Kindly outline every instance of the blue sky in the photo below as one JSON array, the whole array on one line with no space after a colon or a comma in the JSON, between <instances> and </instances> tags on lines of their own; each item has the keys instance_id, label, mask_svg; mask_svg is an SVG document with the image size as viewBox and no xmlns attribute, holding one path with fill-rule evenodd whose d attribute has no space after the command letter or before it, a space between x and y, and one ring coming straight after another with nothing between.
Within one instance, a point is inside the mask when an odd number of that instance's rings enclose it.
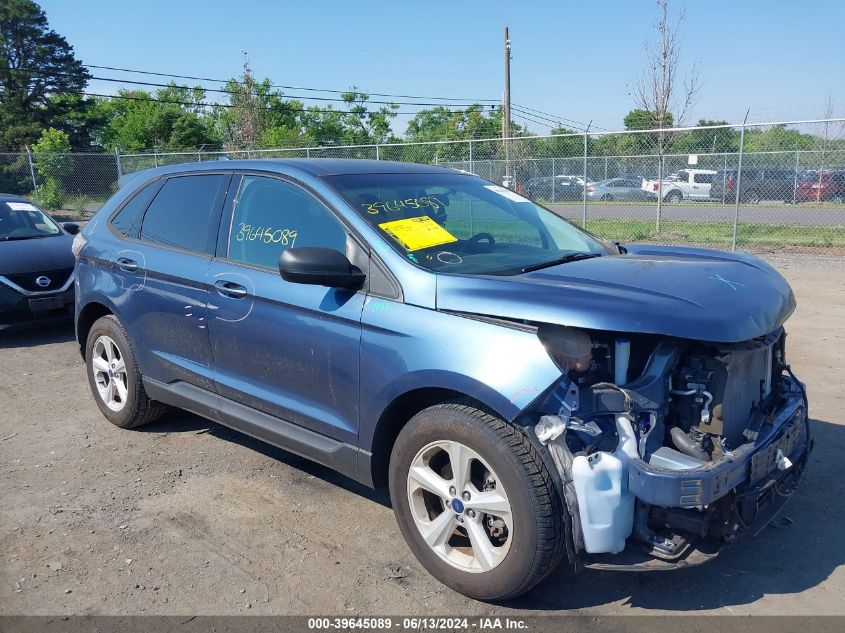
<instances>
[{"instance_id":1,"label":"blue sky","mask_svg":"<svg viewBox=\"0 0 845 633\"><path fill-rule=\"evenodd\" d=\"M346 2L267 0L146 0L137 3L100 0L41 0L51 26L69 40L84 63L217 78L239 75L245 50L256 74L280 84L338 89L354 86L373 92L483 99L501 98L503 26L508 25L513 43L512 102L608 129L621 129L623 116L635 105L629 89L644 65L643 41L654 38L657 7L653 0L535 1L518 2L442 0L415 2L361 0ZM682 32L684 65L698 63L703 86L692 120L702 117L740 121L749 107L751 122L822 116L828 94L836 101L835 115L845 117L845 50L842 27L845 22L845 3L841 0L790 1L784 0L671 0L672 11L687 8ZM114 84L92 82L90 91L115 93ZM404 115L394 127L401 131L408 117ZM536 132L548 130L539 124L528 124ZM93 71L104 76L118 76L108 71ZM403 105L403 112L419 108Z\"/></svg>"}]
</instances>

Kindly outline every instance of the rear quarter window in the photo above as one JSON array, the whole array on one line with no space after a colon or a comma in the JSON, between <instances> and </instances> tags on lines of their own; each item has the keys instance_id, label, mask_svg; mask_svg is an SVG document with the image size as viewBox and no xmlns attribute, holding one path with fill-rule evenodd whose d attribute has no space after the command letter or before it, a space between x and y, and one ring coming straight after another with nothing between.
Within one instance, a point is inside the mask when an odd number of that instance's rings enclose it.
<instances>
[{"instance_id":1,"label":"rear quarter window","mask_svg":"<svg viewBox=\"0 0 845 633\"><path fill-rule=\"evenodd\" d=\"M161 184L157 181L147 185L132 195L129 200L111 220L111 225L114 229L125 237L133 238L137 238L140 230L141 222L144 212Z\"/></svg>"}]
</instances>

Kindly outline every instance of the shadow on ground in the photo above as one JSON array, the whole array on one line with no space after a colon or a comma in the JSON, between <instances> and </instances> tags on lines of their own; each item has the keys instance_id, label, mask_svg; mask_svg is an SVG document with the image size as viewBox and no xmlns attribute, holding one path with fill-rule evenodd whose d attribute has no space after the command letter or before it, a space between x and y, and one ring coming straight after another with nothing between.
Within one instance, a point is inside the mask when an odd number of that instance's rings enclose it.
<instances>
[{"instance_id":1,"label":"shadow on ground","mask_svg":"<svg viewBox=\"0 0 845 633\"><path fill-rule=\"evenodd\" d=\"M195 433L206 432L219 439L234 443L264 455L357 495L390 508L389 494L386 489L380 490L373 490L333 470L281 448L266 443L197 415L182 411L171 411L154 423L136 429L137 432L164 433Z\"/></svg>"},{"instance_id":2,"label":"shadow on ground","mask_svg":"<svg viewBox=\"0 0 845 633\"><path fill-rule=\"evenodd\" d=\"M35 347L40 345L64 343L75 340L75 334L72 318L61 322L44 325L27 326L0 332L0 349Z\"/></svg>"},{"instance_id":3,"label":"shadow on ground","mask_svg":"<svg viewBox=\"0 0 845 633\"><path fill-rule=\"evenodd\" d=\"M780 515L791 521L777 520L779 527L771 526L756 538L743 539L728 549L717 559L702 566L671 572L636 573L585 571L573 575L566 563L527 595L501 605L511 608L538 612L583 609L622 601L629 606L652 610L679 611L699 611L723 608L729 614L731 607L755 602L764 596L798 594L825 581L837 567L845 563L845 544L841 517L845 517L845 498L833 492L842 488L838 472L841 455L845 449L845 425L812 419L811 426L816 443L805 481ZM195 415L179 412L167 415L160 421L138 430L142 432L208 432L216 437L254 450L369 500L390 507L387 490L374 491L330 469Z\"/></svg>"}]
</instances>

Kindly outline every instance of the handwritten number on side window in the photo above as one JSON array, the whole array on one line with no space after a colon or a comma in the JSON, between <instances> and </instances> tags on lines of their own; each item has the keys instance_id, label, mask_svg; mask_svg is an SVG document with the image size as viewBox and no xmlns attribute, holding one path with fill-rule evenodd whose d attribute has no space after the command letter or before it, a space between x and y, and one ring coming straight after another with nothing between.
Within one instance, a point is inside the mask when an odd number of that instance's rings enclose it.
<instances>
[{"instance_id":1,"label":"handwritten number on side window","mask_svg":"<svg viewBox=\"0 0 845 633\"><path fill-rule=\"evenodd\" d=\"M296 230L285 228L261 227L254 228L251 224L240 223L239 227L240 229L234 239L239 242L248 241L259 241L265 244L281 244L284 246L294 247L298 234Z\"/></svg>"}]
</instances>

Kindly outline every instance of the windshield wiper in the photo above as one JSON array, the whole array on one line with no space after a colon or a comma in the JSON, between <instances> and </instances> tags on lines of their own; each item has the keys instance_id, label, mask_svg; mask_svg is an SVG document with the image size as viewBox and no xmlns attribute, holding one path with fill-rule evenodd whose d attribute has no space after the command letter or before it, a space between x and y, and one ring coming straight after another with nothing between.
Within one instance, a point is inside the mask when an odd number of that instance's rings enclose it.
<instances>
[{"instance_id":1,"label":"windshield wiper","mask_svg":"<svg viewBox=\"0 0 845 633\"><path fill-rule=\"evenodd\" d=\"M28 236L8 236L0 238L0 240L7 241L13 241L33 239L38 239L44 237L48 237L44 235L30 235Z\"/></svg>"},{"instance_id":2,"label":"windshield wiper","mask_svg":"<svg viewBox=\"0 0 845 633\"><path fill-rule=\"evenodd\" d=\"M602 256L597 253L571 253L560 258L551 261L530 265L522 268L522 272L525 273L570 262L598 257Z\"/></svg>"}]
</instances>

